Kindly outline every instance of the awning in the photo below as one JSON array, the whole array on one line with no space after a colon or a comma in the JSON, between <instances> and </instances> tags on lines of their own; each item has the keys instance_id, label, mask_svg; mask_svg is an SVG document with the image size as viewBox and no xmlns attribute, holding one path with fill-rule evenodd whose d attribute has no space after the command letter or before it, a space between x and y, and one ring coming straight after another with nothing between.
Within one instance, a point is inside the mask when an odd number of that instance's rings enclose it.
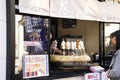
<instances>
[{"instance_id":1,"label":"awning","mask_svg":"<svg viewBox=\"0 0 120 80\"><path fill-rule=\"evenodd\" d=\"M119 8L120 10L120 5L119 3L110 1L100 2L96 0L19 0L19 8L20 12L25 13L35 14L40 15L48 16L52 17L65 18L77 19L84 20L92 20L96 21L113 22L120 22L120 12Z\"/></svg>"}]
</instances>

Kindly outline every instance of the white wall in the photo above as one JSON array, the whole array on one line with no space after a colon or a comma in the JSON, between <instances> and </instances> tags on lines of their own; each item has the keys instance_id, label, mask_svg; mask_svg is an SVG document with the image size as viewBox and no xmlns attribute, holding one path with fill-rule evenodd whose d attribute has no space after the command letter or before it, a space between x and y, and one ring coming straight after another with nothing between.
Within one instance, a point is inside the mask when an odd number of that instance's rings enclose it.
<instances>
[{"instance_id":1,"label":"white wall","mask_svg":"<svg viewBox=\"0 0 120 80\"><path fill-rule=\"evenodd\" d=\"M0 0L0 80L6 80L6 0Z\"/></svg>"},{"instance_id":2,"label":"white wall","mask_svg":"<svg viewBox=\"0 0 120 80\"><path fill-rule=\"evenodd\" d=\"M84 21L78 20L77 23L77 27L76 28L64 29L62 27L62 22L63 21L59 20L58 31L58 35L59 37L67 34L74 36L79 36L80 35L84 36L85 45L87 53L92 53L90 52L97 53L99 52L99 22L93 21Z\"/></svg>"}]
</instances>

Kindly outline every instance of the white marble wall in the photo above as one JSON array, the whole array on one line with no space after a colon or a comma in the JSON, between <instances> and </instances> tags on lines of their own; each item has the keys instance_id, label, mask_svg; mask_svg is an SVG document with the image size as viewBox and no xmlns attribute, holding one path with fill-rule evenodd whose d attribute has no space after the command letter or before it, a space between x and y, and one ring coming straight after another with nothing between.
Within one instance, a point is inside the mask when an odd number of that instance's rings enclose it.
<instances>
[{"instance_id":1,"label":"white marble wall","mask_svg":"<svg viewBox=\"0 0 120 80\"><path fill-rule=\"evenodd\" d=\"M0 80L6 80L6 0L0 0Z\"/></svg>"}]
</instances>

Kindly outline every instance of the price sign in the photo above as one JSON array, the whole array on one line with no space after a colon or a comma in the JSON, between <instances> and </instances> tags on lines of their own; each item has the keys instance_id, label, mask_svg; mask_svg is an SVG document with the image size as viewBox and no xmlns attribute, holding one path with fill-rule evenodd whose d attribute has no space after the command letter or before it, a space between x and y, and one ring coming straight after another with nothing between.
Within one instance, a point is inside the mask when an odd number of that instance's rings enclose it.
<instances>
[{"instance_id":1,"label":"price sign","mask_svg":"<svg viewBox=\"0 0 120 80\"><path fill-rule=\"evenodd\" d=\"M48 55L26 55L25 57L24 55L23 64L23 77L24 79L29 78L40 77L44 76L48 76L49 74L49 72L48 67L49 69L48 62Z\"/></svg>"}]
</instances>

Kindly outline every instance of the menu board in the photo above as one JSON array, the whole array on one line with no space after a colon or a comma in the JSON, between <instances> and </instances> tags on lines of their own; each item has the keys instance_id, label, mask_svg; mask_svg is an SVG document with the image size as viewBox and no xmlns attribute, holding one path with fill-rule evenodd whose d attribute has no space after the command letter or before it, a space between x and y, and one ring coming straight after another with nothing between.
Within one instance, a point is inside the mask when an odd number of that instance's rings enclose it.
<instances>
[{"instance_id":1,"label":"menu board","mask_svg":"<svg viewBox=\"0 0 120 80\"><path fill-rule=\"evenodd\" d=\"M24 79L29 78L40 77L44 76L48 76L49 74L48 58L48 55L26 55L25 57L24 55L23 62L23 77Z\"/></svg>"}]
</instances>

